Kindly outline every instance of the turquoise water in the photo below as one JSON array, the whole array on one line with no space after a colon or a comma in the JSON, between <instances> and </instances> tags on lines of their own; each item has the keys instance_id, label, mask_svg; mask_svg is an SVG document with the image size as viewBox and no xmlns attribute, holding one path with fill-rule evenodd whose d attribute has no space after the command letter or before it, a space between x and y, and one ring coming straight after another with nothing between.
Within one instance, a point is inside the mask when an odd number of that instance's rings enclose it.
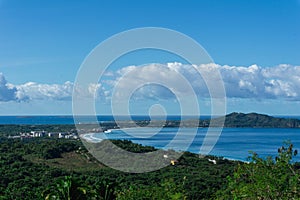
<instances>
[{"instance_id":1,"label":"turquoise water","mask_svg":"<svg viewBox=\"0 0 300 200\"><path fill-rule=\"evenodd\" d=\"M282 146L284 141L290 140L294 144L294 148L300 150L300 129L284 128L224 128L217 142L209 154L237 160L246 160L249 155L249 151L254 151L263 157L270 156L276 157L278 148ZM188 128L184 128L177 134L178 128L164 128L159 131L155 128L140 128L136 129L128 129L131 131L127 135L128 130L114 130L110 133L105 134L101 133L93 134L94 140L95 138L106 139L124 139L132 141L139 144L153 146L157 148L162 148L166 149L166 145L172 141L176 135L180 135L179 139L176 142L171 148L178 151L183 150L187 150L194 153L199 153L204 138L207 132L207 128L198 128L194 138L193 131L196 129ZM188 149L185 148L187 142L185 141L189 139L192 138L192 142ZM295 157L294 161L300 161L300 155ZM151 134L158 132L155 136L150 136ZM168 150L171 147L167 147Z\"/></svg>"}]
</instances>

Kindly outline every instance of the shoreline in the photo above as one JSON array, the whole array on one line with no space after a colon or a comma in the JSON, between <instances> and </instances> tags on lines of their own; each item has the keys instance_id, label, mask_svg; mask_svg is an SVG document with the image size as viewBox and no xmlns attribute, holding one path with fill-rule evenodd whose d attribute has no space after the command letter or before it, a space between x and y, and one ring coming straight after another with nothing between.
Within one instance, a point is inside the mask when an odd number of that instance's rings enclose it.
<instances>
[{"instance_id":1,"label":"shoreline","mask_svg":"<svg viewBox=\"0 0 300 200\"><path fill-rule=\"evenodd\" d=\"M105 139L100 138L92 136L95 134L101 135L105 135L104 132L100 132L98 133L89 133L81 134L80 137L82 139L89 143L90 143L94 144L99 143L105 140L118 140L123 141L127 139L110 139L106 137ZM204 157L208 156L215 157L218 159L219 159L238 162L249 163L245 157L245 160L244 160L240 158L237 158L225 156L211 154L203 155L190 151L181 151L183 152L187 152L195 154L199 156L200 157L204 156ZM144 145L140 143L137 143L131 140L128 140L135 144L138 144L144 146L151 146L155 148L156 149L161 149L166 151L171 150L173 150L177 152L180 152L180 150L168 149L160 148L155 146L149 145ZM120 129L110 129L113 130L122 130ZM133 129L131 128L125 128L128 129Z\"/></svg>"}]
</instances>

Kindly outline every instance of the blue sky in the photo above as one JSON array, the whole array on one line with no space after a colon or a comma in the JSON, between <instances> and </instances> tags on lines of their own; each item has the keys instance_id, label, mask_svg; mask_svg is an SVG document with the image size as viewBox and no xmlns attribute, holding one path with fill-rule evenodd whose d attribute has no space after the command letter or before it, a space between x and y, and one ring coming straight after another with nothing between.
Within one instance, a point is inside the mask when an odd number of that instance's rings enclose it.
<instances>
[{"instance_id":1,"label":"blue sky","mask_svg":"<svg viewBox=\"0 0 300 200\"><path fill-rule=\"evenodd\" d=\"M223 1L219 0L195 1L160 1L156 0L148 1L95 1L91 0L83 1L74 1L0 0L0 105L1 115L36 114L72 114L70 96L77 71L84 59L94 47L104 40L113 35L129 29L143 27L162 27L172 29L184 33L199 42L207 51L223 72L225 78L228 96L228 101L227 111L258 112L274 114L300 115L296 108L300 108L297 82L300 77L298 66L300 66L300 0L262 0L243 1L233 0ZM156 63L165 64L171 62L183 62L179 57L165 53L149 51L130 55L117 61L112 68L116 71L131 65L139 66L148 63ZM164 97L159 101L160 93L156 91L157 99L143 97L144 101L136 101L137 107L133 106L133 112L147 112L141 109L157 102L165 102L171 114L175 114L179 111L175 104L168 104L169 100ZM251 73L249 67L253 65L259 66L254 77L250 77ZM98 107L105 107L103 113L109 113L109 106L104 103L98 103ZM209 113L208 102L203 101L203 113ZM236 93L233 92L235 85L230 85L231 80L241 87ZM252 91L250 86L254 88L263 87L264 91ZM229 74L239 74L240 79ZM244 93L246 85L248 93ZM259 81L267 83L261 85ZM106 88L102 90L111 90Z\"/></svg>"}]
</instances>

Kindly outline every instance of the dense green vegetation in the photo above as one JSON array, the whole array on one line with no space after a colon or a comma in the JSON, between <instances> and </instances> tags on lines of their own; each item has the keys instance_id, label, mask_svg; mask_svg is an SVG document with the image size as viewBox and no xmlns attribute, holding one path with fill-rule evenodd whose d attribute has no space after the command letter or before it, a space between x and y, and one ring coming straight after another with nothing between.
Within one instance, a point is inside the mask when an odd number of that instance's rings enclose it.
<instances>
[{"instance_id":1,"label":"dense green vegetation","mask_svg":"<svg viewBox=\"0 0 300 200\"><path fill-rule=\"evenodd\" d=\"M71 199L114 199L137 199L142 196L146 199L153 197L161 199L208 199L221 188L224 187L227 181L226 177L232 173L236 162L221 159L217 159L218 164L216 165L208 161L208 158L199 158L198 155L186 152L178 161L177 165L173 166L171 165L155 172L140 174L133 174L117 171L104 166L96 161L92 157L85 149L81 142L77 140L58 139L48 138L34 138L26 140L1 138L0 147L0 199L68 199L68 195ZM133 143L129 141L112 141L117 145L134 152L144 152L153 150L153 147L144 147Z\"/></svg>"},{"instance_id":2,"label":"dense green vegetation","mask_svg":"<svg viewBox=\"0 0 300 200\"><path fill-rule=\"evenodd\" d=\"M250 163L239 164L234 173L233 176L228 177L228 184L226 188L219 191L217 195L218 199L284 199L288 200L293 199L300 199L300 181L299 164L291 164L292 157L297 155L297 150L293 150L293 144L287 144L278 149L278 156L274 159L270 157L263 159L259 157L256 153L252 153L250 160Z\"/></svg>"},{"instance_id":3,"label":"dense green vegetation","mask_svg":"<svg viewBox=\"0 0 300 200\"><path fill-rule=\"evenodd\" d=\"M86 149L80 140L49 138L8 139L6 130L13 127L18 127L11 133L26 129L29 127L16 125L9 127L0 126L0 151L0 200L19 199L127 199L300 199L300 164L291 162L293 156L297 156L297 150L289 143L278 149L278 157L262 159L253 152L248 163L226 160L210 156L203 157L186 151L179 159L177 163L153 172L138 174L126 173L111 169L98 162ZM123 149L136 153L155 151L154 147L144 146L127 141L113 140L112 142ZM50 125L42 128L48 131L61 129ZM67 131L73 127L61 125ZM208 161L208 159L215 159L217 164Z\"/></svg>"},{"instance_id":4,"label":"dense green vegetation","mask_svg":"<svg viewBox=\"0 0 300 200\"><path fill-rule=\"evenodd\" d=\"M234 112L225 116L225 121L224 126L227 127L249 127L256 128L254 127L273 128L300 128L300 120L297 119L287 118L274 117L266 115L255 113L247 113L249 114L242 113L238 113ZM217 119L213 119L218 122L222 118Z\"/></svg>"}]
</instances>

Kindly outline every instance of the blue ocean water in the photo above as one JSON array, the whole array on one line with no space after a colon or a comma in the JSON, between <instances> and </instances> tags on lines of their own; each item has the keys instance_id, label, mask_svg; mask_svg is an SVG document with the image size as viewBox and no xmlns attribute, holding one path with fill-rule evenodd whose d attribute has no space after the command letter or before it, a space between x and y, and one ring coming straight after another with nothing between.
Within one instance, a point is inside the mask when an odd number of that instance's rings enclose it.
<instances>
[{"instance_id":1,"label":"blue ocean water","mask_svg":"<svg viewBox=\"0 0 300 200\"><path fill-rule=\"evenodd\" d=\"M258 153L261 157L272 156L275 158L278 152L278 148L282 146L284 141L289 141L293 143L295 149L300 150L300 129L286 128L224 128L217 142L209 154L236 160L241 160L246 161L249 155L249 150ZM106 134L100 133L93 134L94 139L98 138L103 139L124 139L132 141L139 144L153 146L157 148L170 149L170 145L166 147L174 138L175 136L180 134L179 140L175 142L175 143L171 148L178 151L182 150L187 150L194 153L199 153L204 138L207 133L207 128L198 128L194 137L193 133L196 129L188 128L182 128L179 133L177 128L164 128L159 131L157 128L136 128L138 129L122 130L112 130L112 132ZM188 148L186 149L187 139L192 137L192 142ZM300 154L294 158L294 161L300 161ZM151 136L154 133L158 134ZM141 137L143 135L146 137Z\"/></svg>"},{"instance_id":2,"label":"blue ocean water","mask_svg":"<svg viewBox=\"0 0 300 200\"><path fill-rule=\"evenodd\" d=\"M20 124L26 125L58 124L74 124L74 119L72 115L67 115L65 116L0 116L0 124ZM128 117L129 116L115 116L115 119L113 116L109 115L100 115L102 116L97 116L97 120L100 121L113 121L114 119L121 120L150 120L151 118L148 116L144 116L136 115ZM91 123L95 122L94 117L92 116L80 116L79 118L78 116L76 122L81 123ZM194 119L194 116L183 116L170 115L172 116L167 116L167 120L173 120L190 119ZM163 119L164 121L165 117L163 116L154 116L152 119L159 119L157 120ZM205 115L201 115L199 119L210 119L210 116ZM295 118L300 119L300 116L281 116L279 117L291 118Z\"/></svg>"},{"instance_id":3,"label":"blue ocean water","mask_svg":"<svg viewBox=\"0 0 300 200\"><path fill-rule=\"evenodd\" d=\"M210 154L224 157L231 159L246 160L249 155L249 151L253 151L262 156L277 156L277 149L282 145L284 141L289 140L294 144L295 149L300 150L300 129L292 128L224 128L216 144L210 153ZM105 135L108 139L127 139L140 144L153 146L159 148L163 148L174 138L177 133L177 128L164 128L156 134L151 137L146 137L159 131L152 128L140 129L131 130L132 135L126 134L125 130L114 130L110 133ZM0 124L30 124L34 125L45 124L74 124L73 116L0 116ZM187 128L183 128L180 133L180 137L177 143L170 147L176 150L187 150L198 154L204 138L207 132L207 128L199 128L196 135L188 149L183 148L186 143L186 139L190 138L194 129ZM93 117L85 116L80 117L80 123L88 123L93 121ZM96 118L100 121L111 121L115 118L111 116L99 116ZM131 116L135 120L145 120L150 119L148 116ZM168 116L168 120L178 120L181 118L177 116ZM92 135L95 137L102 137L104 133L101 133ZM119 116L118 119L128 119L128 117ZM296 161L300 161L300 154L295 159ZM209 118L209 116L205 116L202 118ZM300 119L294 116L292 117Z\"/></svg>"},{"instance_id":4,"label":"blue ocean water","mask_svg":"<svg viewBox=\"0 0 300 200\"><path fill-rule=\"evenodd\" d=\"M0 116L0 124L13 124L32 125L53 124L74 124L74 119L72 115L68 115L66 116ZM110 115L104 115L102 116L97 116L97 120L101 122L102 121L113 121L114 119L121 120L149 120L152 119L148 116L142 116L138 115L134 116L127 117L129 116L116 116L114 117ZM81 117L76 117L76 123L95 123L94 117L92 116L79 116ZM175 116L167 116L167 120L174 120L189 119L194 117L192 116L186 116L182 117L173 115ZM155 116L154 119L166 119L162 116ZM199 118L204 119L208 119L211 117L209 116L202 116Z\"/></svg>"}]
</instances>

